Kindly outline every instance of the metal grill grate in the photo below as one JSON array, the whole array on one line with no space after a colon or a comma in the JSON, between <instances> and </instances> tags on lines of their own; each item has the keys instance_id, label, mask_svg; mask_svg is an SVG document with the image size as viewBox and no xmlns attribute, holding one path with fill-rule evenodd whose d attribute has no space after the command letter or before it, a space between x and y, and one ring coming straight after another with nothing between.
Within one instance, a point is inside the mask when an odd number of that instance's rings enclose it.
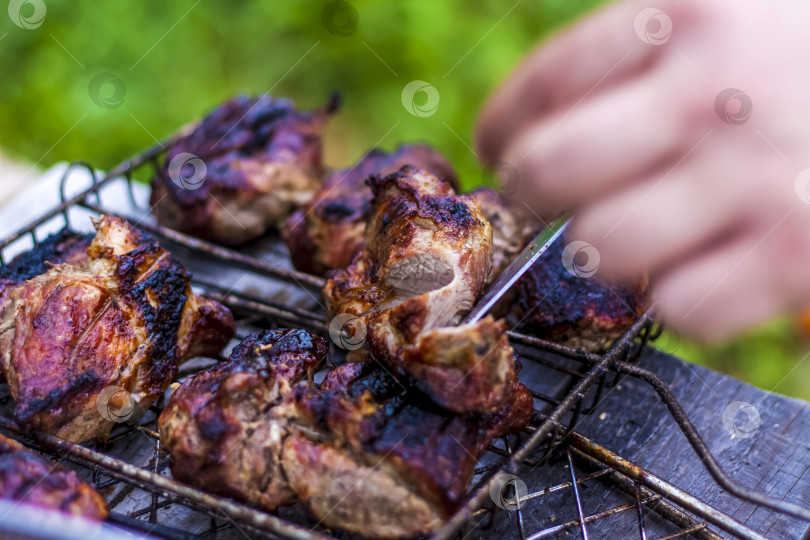
<instances>
[{"instance_id":1,"label":"metal grill grate","mask_svg":"<svg viewBox=\"0 0 810 540\"><path fill-rule=\"evenodd\" d=\"M725 475L665 382L653 373L635 365L648 341L660 334L648 311L603 355L592 354L514 332L508 335L527 365L544 373L545 386L526 381L536 400L536 416L527 432L498 440L480 462L467 502L431 538L439 539L504 534L493 530L493 522L507 520L508 536L534 540L578 534L587 539L593 523L619 516L635 516L625 536L651 540L647 524L653 519L665 520L673 530L663 538L691 537L714 540L730 534L742 538L763 538L753 530L574 431L580 419L595 412L606 389L615 387L624 376L638 379L654 389L710 474L724 490L746 501L809 521L810 510L766 496L734 483ZM78 466L109 499L111 521L158 536L175 539L264 536L300 539L347 537L344 533L325 530L308 519L299 506L284 508L272 514L191 488L170 478L167 457L162 453L156 431L157 405L139 423L118 425L107 442L78 445L44 434L23 435L7 415L0 417L0 427L28 446ZM139 170L158 166L164 145L157 145L100 177L88 163L74 163L61 181L61 204L0 243L0 264L6 263L9 248L28 237L36 245L45 225L61 220L70 228L72 209L120 215L103 204L101 188L125 181L132 205L137 207L132 176ZM279 265L284 247L271 247L272 260L223 248L140 219L136 223L172 250L176 249L302 290L319 291L323 280ZM230 307L236 313L240 336L257 327L298 326L322 333L327 329L322 314L194 278L195 288ZM626 492L626 500L596 513L586 513L580 495L581 489L604 489L607 483ZM493 503L491 489L503 484L505 474L517 475L528 470L544 482L523 489L509 482L501 492L503 510ZM66 177L76 167L88 170L93 184L70 198L66 194ZM553 513L542 529L527 530L526 510L537 511L539 504ZM571 519L556 519L554 497L565 493ZM198 363L181 371L183 377L207 366ZM0 401L8 410L9 396ZM567 478L554 482L563 473ZM193 263L185 263L194 272Z\"/></svg>"}]
</instances>

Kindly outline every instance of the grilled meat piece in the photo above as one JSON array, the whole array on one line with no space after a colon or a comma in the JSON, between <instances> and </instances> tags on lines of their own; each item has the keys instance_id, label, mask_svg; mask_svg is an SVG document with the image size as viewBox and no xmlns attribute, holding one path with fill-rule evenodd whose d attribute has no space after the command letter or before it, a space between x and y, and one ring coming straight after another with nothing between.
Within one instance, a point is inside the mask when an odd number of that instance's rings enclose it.
<instances>
[{"instance_id":1,"label":"grilled meat piece","mask_svg":"<svg viewBox=\"0 0 810 540\"><path fill-rule=\"evenodd\" d=\"M30 250L22 253L7 264L0 267L0 314L2 314L5 304L8 300L8 294L15 286L44 272L54 265L66 263L73 265L80 265L88 260L87 251L95 235L76 233L65 228L41 241ZM4 375L0 369L0 382L4 382Z\"/></svg>"},{"instance_id":2,"label":"grilled meat piece","mask_svg":"<svg viewBox=\"0 0 810 540\"><path fill-rule=\"evenodd\" d=\"M95 235L76 233L66 228L57 233L50 235L39 243L32 249L19 255L6 265L0 267L0 278L14 282L21 282L32 278L45 272L52 266L60 264L80 265L85 263L88 258L87 252Z\"/></svg>"},{"instance_id":3,"label":"grilled meat piece","mask_svg":"<svg viewBox=\"0 0 810 540\"><path fill-rule=\"evenodd\" d=\"M20 425L41 430L75 442L106 437L113 425L114 410L105 415L103 398L107 387L116 386L131 394L131 416L137 416L157 400L175 375L178 364L194 355L212 355L218 353L236 331L230 311L217 303L197 296L191 291L188 273L152 239L123 220L103 215L95 224L97 232L83 264L62 263L26 281L5 286L0 325L0 365L15 401L15 418Z\"/></svg>"},{"instance_id":4,"label":"grilled meat piece","mask_svg":"<svg viewBox=\"0 0 810 540\"><path fill-rule=\"evenodd\" d=\"M293 502L294 497L286 482L280 463L283 440L289 431L289 422L279 404L297 383L310 383L313 373L324 364L327 349L324 340L305 331L285 329L255 332L235 347L227 361L217 365L187 380L176 390L159 418L159 429L163 446L171 456L171 471L176 479L209 491L259 505L268 510Z\"/></svg>"},{"instance_id":5,"label":"grilled meat piece","mask_svg":"<svg viewBox=\"0 0 810 540\"><path fill-rule=\"evenodd\" d=\"M324 524L375 537L392 538L422 534L439 525L462 502L474 473L474 465L494 438L525 428L533 415L533 400L525 386L514 382L501 409L490 414L458 416L436 406L415 392L407 391L375 363L349 363L332 370L317 389L311 382L312 373L323 365L326 354L325 341L302 330L281 329L254 333L234 349L229 360L191 377L176 390L159 419L160 440L170 454L173 477L198 487L272 510L297 499Z\"/></svg>"},{"instance_id":6,"label":"grilled meat piece","mask_svg":"<svg viewBox=\"0 0 810 540\"><path fill-rule=\"evenodd\" d=\"M384 539L424 535L442 523L461 503L473 477L475 464L494 438L524 428L531 419L533 408L531 395L523 385L515 382L510 389L509 398L498 412L482 416L456 416L408 393L390 376L374 363L342 365L329 374L319 390L303 387L294 389L293 398L301 427L286 439L282 459L284 471L290 486L307 509L325 525Z\"/></svg>"},{"instance_id":7,"label":"grilled meat piece","mask_svg":"<svg viewBox=\"0 0 810 540\"><path fill-rule=\"evenodd\" d=\"M562 260L562 252L567 242L564 238L552 245L549 252L528 271L518 286L514 287L493 309L493 313L507 313L512 306L521 330L535 336L595 351L604 350L610 342L631 326L649 305L649 298L646 278L630 285L604 283L599 277L581 278L567 271ZM541 222L526 206L508 198L492 188L481 188L472 192L481 203L482 211L493 228L494 256L490 282L497 277L539 231Z\"/></svg>"},{"instance_id":8,"label":"grilled meat piece","mask_svg":"<svg viewBox=\"0 0 810 540\"><path fill-rule=\"evenodd\" d=\"M12 500L45 508L56 509L69 514L78 515L97 520L104 520L109 513L106 501L89 485L78 477L74 472L59 466L29 451L16 441L0 435L0 498Z\"/></svg>"},{"instance_id":9,"label":"grilled meat piece","mask_svg":"<svg viewBox=\"0 0 810 540\"><path fill-rule=\"evenodd\" d=\"M492 232L477 199L470 195L457 196L447 183L424 171L404 167L401 171L383 178L372 176L370 182L374 197L366 232L366 245L349 268L331 273L323 292L331 316L346 314L361 318L366 329L365 352L387 364L397 376L406 378L440 405L454 412L494 412L502 407L509 386L517 377L512 350L505 336L504 326L490 318L459 328L450 328L470 309L486 283L492 260ZM363 359L354 350L351 360Z\"/></svg>"},{"instance_id":10,"label":"grilled meat piece","mask_svg":"<svg viewBox=\"0 0 810 540\"><path fill-rule=\"evenodd\" d=\"M492 227L493 235L493 259L492 270L489 276L489 282L494 281L500 274L514 259L532 238L537 231L541 223L528 207L504 196L493 188L478 188L471 193L481 202L482 213Z\"/></svg>"},{"instance_id":11,"label":"grilled meat piece","mask_svg":"<svg viewBox=\"0 0 810 540\"><path fill-rule=\"evenodd\" d=\"M298 210L287 219L282 233L291 254L293 263L298 270L317 275L324 275L327 270L346 268L364 243L364 232L373 193L365 181L371 174L383 176L393 173L408 164L427 171L449 182L452 187L457 189L456 176L451 164L438 152L425 144L399 146L392 154L374 148L349 169L335 171L328 176L323 186L311 202Z\"/></svg>"},{"instance_id":12,"label":"grilled meat piece","mask_svg":"<svg viewBox=\"0 0 810 540\"><path fill-rule=\"evenodd\" d=\"M288 215L298 207L310 201L319 187L322 174L321 141L326 122L338 106L336 97L324 108L310 112L298 112L290 101L263 95L256 98L236 97L211 112L193 132L169 147L164 165L152 182L151 206L160 223L202 238L229 245L238 245L259 237L269 228L280 226ZM203 178L200 163L194 161L195 156L205 163L205 174Z\"/></svg>"},{"instance_id":13,"label":"grilled meat piece","mask_svg":"<svg viewBox=\"0 0 810 540\"><path fill-rule=\"evenodd\" d=\"M331 316L342 312L360 315L378 308L394 306L430 292L430 310L424 314L427 319L420 328L430 329L457 322L472 305L479 294L490 271L492 252L491 228L483 216L478 201L470 195L456 195L448 183L425 171L406 166L398 172L385 177L371 176L368 180L374 196L365 235L365 246L347 269L331 272L323 292Z\"/></svg>"},{"instance_id":14,"label":"grilled meat piece","mask_svg":"<svg viewBox=\"0 0 810 540\"><path fill-rule=\"evenodd\" d=\"M592 351L602 351L634 323L650 304L647 278L632 284L620 284L606 283L597 275L582 278L565 268L562 258L565 247L569 241L564 237L550 246L549 251L527 271L518 284L519 293L515 313L521 331L541 338Z\"/></svg>"},{"instance_id":15,"label":"grilled meat piece","mask_svg":"<svg viewBox=\"0 0 810 540\"><path fill-rule=\"evenodd\" d=\"M476 323L457 327L443 327L420 333L411 340L406 335L410 326L410 313L405 313L405 319L399 319L396 309L385 311L381 317L371 316L366 321L376 330L369 330L367 339L372 351L384 351L384 355L375 352L375 357L382 357L397 375L407 377L411 383L429 396L433 402L459 413L471 411L492 412L501 408L511 386L518 380L513 348L509 344L504 321L495 321L490 315Z\"/></svg>"}]
</instances>

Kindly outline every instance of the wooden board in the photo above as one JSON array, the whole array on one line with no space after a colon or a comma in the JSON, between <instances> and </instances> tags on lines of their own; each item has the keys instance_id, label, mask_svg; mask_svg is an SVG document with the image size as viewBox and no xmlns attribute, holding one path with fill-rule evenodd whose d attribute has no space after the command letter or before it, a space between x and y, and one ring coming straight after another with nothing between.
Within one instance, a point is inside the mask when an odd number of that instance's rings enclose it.
<instances>
[{"instance_id":1,"label":"wooden board","mask_svg":"<svg viewBox=\"0 0 810 540\"><path fill-rule=\"evenodd\" d=\"M728 475L734 480L775 497L810 507L810 410L806 402L763 391L732 378L652 350L640 360L640 365L656 373L665 380ZM787 539L810 537L810 524L739 500L725 492L714 482L652 388L642 381L626 377L616 388L607 391L597 412L583 419L577 427L577 431L726 513L768 538ZM578 519L571 488L567 488L529 501L523 511L525 530L528 536L547 527ZM607 481L596 479L579 485L584 514L589 515L623 504L633 503L633 499ZM640 538L637 513L633 510L597 521L587 526L590 538ZM525 466L518 474L532 492L571 480L566 462L558 461L532 470ZM723 423L723 412L734 402L748 403L757 410L760 418L758 430L746 429L741 436L733 436ZM499 511L490 529L473 533L474 538L515 538L516 512ZM648 539L675 533L679 529L647 510L644 515ZM576 529L552 538L579 538L581 533ZM741 411L737 417L739 427L747 428L747 414ZM575 467L577 478L586 476L588 472ZM740 405L733 406L729 411L739 410Z\"/></svg>"}]
</instances>

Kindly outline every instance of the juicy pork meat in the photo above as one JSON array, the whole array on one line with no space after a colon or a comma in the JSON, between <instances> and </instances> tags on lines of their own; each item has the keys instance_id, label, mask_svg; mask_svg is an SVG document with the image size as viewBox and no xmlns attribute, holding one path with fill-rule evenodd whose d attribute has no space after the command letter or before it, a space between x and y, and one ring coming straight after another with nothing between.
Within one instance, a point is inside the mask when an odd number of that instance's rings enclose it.
<instances>
[{"instance_id":1,"label":"juicy pork meat","mask_svg":"<svg viewBox=\"0 0 810 540\"><path fill-rule=\"evenodd\" d=\"M384 176L393 173L408 164L427 171L449 182L452 187L457 188L456 175L451 165L439 152L426 145L418 144L401 146L390 154L374 148L349 169L333 171L325 180L323 186L310 203L299 209L287 219L283 232L284 239L290 251L293 263L297 269L311 274L324 275L327 270L347 268L354 255L364 246L364 232L373 194L365 180L371 175Z\"/></svg>"},{"instance_id":2,"label":"juicy pork meat","mask_svg":"<svg viewBox=\"0 0 810 540\"><path fill-rule=\"evenodd\" d=\"M281 403L296 384L309 384L314 372L324 365L327 349L324 340L303 330L256 331L232 350L229 359L185 381L173 394L159 419L159 431L164 449L170 454L172 475L177 479L209 491L255 504L269 510L294 501L294 495L287 483L281 465L282 445L290 430L290 421Z\"/></svg>"},{"instance_id":3,"label":"juicy pork meat","mask_svg":"<svg viewBox=\"0 0 810 540\"><path fill-rule=\"evenodd\" d=\"M489 282L494 281L506 267L510 264L536 233L541 223L535 215L527 206L506 197L496 190L491 188L478 188L471 193L481 202L482 213L493 229L493 259L492 270L489 277Z\"/></svg>"},{"instance_id":4,"label":"juicy pork meat","mask_svg":"<svg viewBox=\"0 0 810 540\"><path fill-rule=\"evenodd\" d=\"M75 473L29 451L16 441L0 435L0 498L13 500L22 503L50 509L55 509L67 513L97 520L105 520L109 511L105 500L89 485L78 477Z\"/></svg>"},{"instance_id":5,"label":"juicy pork meat","mask_svg":"<svg viewBox=\"0 0 810 540\"><path fill-rule=\"evenodd\" d=\"M404 166L399 172L385 177L371 176L369 182L374 195L365 234L365 246L347 269L332 272L322 292L331 317L344 314L359 318L367 331L364 348L349 355L353 361L362 360L368 354L386 364L396 376L406 379L431 397L434 402L454 412L494 412L502 406L517 375L512 349L506 338L504 324L488 317L475 324L454 327L475 302L485 286L492 264L492 231L477 199L470 195L456 195L449 184L422 170Z\"/></svg>"},{"instance_id":6,"label":"juicy pork meat","mask_svg":"<svg viewBox=\"0 0 810 540\"><path fill-rule=\"evenodd\" d=\"M159 420L161 440L171 457L173 476L210 491L256 504L270 510L297 499L324 525L381 538L409 537L426 533L441 523L462 501L473 477L475 464L494 438L526 427L533 413L532 397L523 385L513 382L501 409L485 415L455 415L434 405L417 393L405 390L376 363L345 363L329 373L317 389L311 382L311 373L326 361L324 341L301 330L278 330L253 334L236 349L228 361L186 380L174 394Z\"/></svg>"},{"instance_id":7,"label":"juicy pork meat","mask_svg":"<svg viewBox=\"0 0 810 540\"><path fill-rule=\"evenodd\" d=\"M647 278L628 284L606 283L598 274L580 277L565 267L562 257L565 247L569 241L564 237L552 244L547 253L530 268L518 283L518 300L515 305L514 314L518 321L518 328L523 332L573 347L580 347L590 351L602 351L632 325L650 304Z\"/></svg>"},{"instance_id":8,"label":"juicy pork meat","mask_svg":"<svg viewBox=\"0 0 810 540\"><path fill-rule=\"evenodd\" d=\"M21 282L32 278L45 272L52 266L60 264L81 265L87 261L88 257L87 252L95 235L72 232L68 229L64 229L59 232L51 235L40 242L32 249L19 255L6 265L0 267L0 279L8 280L12 282Z\"/></svg>"},{"instance_id":9,"label":"juicy pork meat","mask_svg":"<svg viewBox=\"0 0 810 540\"><path fill-rule=\"evenodd\" d=\"M97 232L84 257L52 266L44 272L21 282L7 280L3 289L2 317L0 321L0 367L15 401L15 419L22 426L43 431L76 442L105 437L114 424L115 410L104 415L104 407L131 406L131 416L136 417L157 400L171 382L180 363L192 356L217 354L235 332L233 317L224 306L193 294L188 272L152 239L123 220L103 215L95 224ZM114 385L129 394L128 403L103 403L104 391Z\"/></svg>"},{"instance_id":10,"label":"juicy pork meat","mask_svg":"<svg viewBox=\"0 0 810 540\"><path fill-rule=\"evenodd\" d=\"M57 233L50 235L30 250L20 254L7 264L0 267L0 315L2 315L4 305L8 300L8 293L20 283L43 273L53 266L59 264L82 265L89 259L87 251L95 235L76 233L66 228ZM0 381L4 380L2 370L0 370Z\"/></svg>"},{"instance_id":11,"label":"juicy pork meat","mask_svg":"<svg viewBox=\"0 0 810 540\"><path fill-rule=\"evenodd\" d=\"M291 212L310 201L319 188L322 174L322 137L327 121L338 107L336 98L319 110L308 112L297 111L290 101L263 95L256 98L239 97L232 99L210 113L192 133L178 141L169 148L164 165L152 182L151 206L159 222L167 226L202 238L229 245L238 245L259 237L270 228L280 226Z\"/></svg>"},{"instance_id":12,"label":"juicy pork meat","mask_svg":"<svg viewBox=\"0 0 810 540\"><path fill-rule=\"evenodd\" d=\"M307 387L296 387L292 396L300 427L286 439L282 456L283 467L290 486L307 509L325 525L380 538L412 537L425 534L443 522L462 502L474 474L475 465L494 438L525 428L533 414L532 396L522 384L515 383L510 386L508 397L499 410L489 414L458 416L440 408L410 392L405 392L395 379L374 363L350 363L338 367L328 375L318 390Z\"/></svg>"}]
</instances>

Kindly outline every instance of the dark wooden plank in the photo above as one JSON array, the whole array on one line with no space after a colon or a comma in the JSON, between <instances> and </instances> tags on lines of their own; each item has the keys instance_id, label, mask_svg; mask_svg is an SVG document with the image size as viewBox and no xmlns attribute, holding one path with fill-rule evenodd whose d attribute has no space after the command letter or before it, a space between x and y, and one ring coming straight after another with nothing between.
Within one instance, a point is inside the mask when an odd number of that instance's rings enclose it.
<instances>
[{"instance_id":1,"label":"dark wooden plank","mask_svg":"<svg viewBox=\"0 0 810 540\"><path fill-rule=\"evenodd\" d=\"M640 362L641 366L653 371L665 380L728 475L739 483L785 500L810 508L810 409L805 402L760 390L737 380L656 351L649 351ZM598 411L579 422L578 431L728 514L761 534L774 539L802 539L810 530L810 524L737 499L720 488L712 479L653 389L642 381L627 377L619 386L606 392ZM577 517L571 489L566 489L529 501L522 513L527 535ZM634 501L622 491L601 480L591 480L579 487L585 514L591 514ZM639 538L637 514L633 511L600 520L588 526L592 538ZM533 469L523 468L518 475L533 492L566 481L571 477L564 461ZM750 404L759 413L759 427L751 433L729 431L723 420L723 414L735 401ZM500 511L489 530L474 533L473 537L514 537L515 513ZM671 534L678 529L647 511L645 521L649 539ZM526 382L537 382L539 376L546 387L551 387L558 376L527 366ZM738 413L738 425L745 428L746 414ZM554 538L577 538L578 530ZM574 468L579 478L588 472Z\"/></svg>"}]
</instances>

